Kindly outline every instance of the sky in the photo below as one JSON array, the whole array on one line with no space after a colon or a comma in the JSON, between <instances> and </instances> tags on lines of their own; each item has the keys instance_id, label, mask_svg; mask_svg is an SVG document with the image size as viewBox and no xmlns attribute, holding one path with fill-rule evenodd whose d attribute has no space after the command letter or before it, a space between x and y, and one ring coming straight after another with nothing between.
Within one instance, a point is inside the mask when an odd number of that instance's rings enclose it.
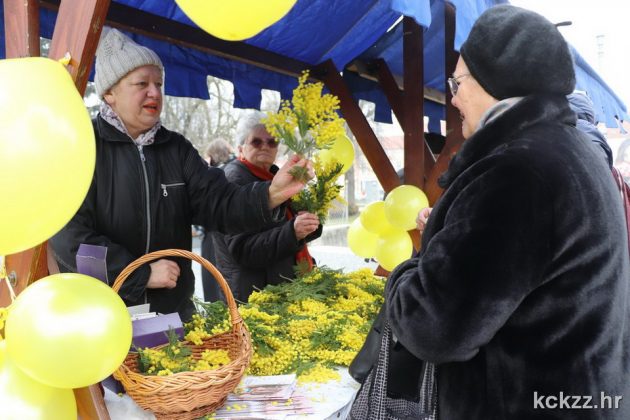
<instances>
[{"instance_id":1,"label":"sky","mask_svg":"<svg viewBox=\"0 0 630 420\"><path fill-rule=\"evenodd\" d=\"M572 21L572 25L559 28L569 43L575 47L582 56L598 73L624 103L630 112L630 13L626 12L628 5L627 0L585 0L581 1L571 0L509 0L511 4L536 11L546 17L554 23L565 21Z\"/></svg>"}]
</instances>

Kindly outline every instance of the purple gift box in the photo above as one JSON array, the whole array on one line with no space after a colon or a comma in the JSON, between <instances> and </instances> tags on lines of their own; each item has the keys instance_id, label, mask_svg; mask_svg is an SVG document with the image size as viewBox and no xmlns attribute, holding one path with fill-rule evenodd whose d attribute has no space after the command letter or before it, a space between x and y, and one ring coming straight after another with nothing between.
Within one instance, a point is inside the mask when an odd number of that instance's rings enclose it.
<instances>
[{"instance_id":1,"label":"purple gift box","mask_svg":"<svg viewBox=\"0 0 630 420\"><path fill-rule=\"evenodd\" d=\"M77 272L86 275L96 278L108 284L106 256L107 252L107 247L87 244L80 244L76 257Z\"/></svg>"},{"instance_id":2,"label":"purple gift box","mask_svg":"<svg viewBox=\"0 0 630 420\"><path fill-rule=\"evenodd\" d=\"M168 343L167 331L172 327L178 335L180 339L183 339L184 333L183 325L180 317L178 313L169 313L171 314L160 315L149 318L137 319L132 321L133 333L132 342L134 346L138 348L153 347L163 344Z\"/></svg>"}]
</instances>

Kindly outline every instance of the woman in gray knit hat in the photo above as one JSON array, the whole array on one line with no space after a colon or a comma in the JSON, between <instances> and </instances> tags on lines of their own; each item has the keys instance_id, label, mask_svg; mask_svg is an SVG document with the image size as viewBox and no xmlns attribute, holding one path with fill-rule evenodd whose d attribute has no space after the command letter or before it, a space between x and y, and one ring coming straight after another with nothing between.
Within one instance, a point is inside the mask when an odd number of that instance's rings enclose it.
<instances>
[{"instance_id":1,"label":"woman in gray knit hat","mask_svg":"<svg viewBox=\"0 0 630 420\"><path fill-rule=\"evenodd\" d=\"M284 212L273 210L302 188L303 184L294 180L288 172L292 165L309 165L306 161L293 157L271 182L261 182L242 187L229 183L220 169L209 168L188 140L162 126L160 120L163 98L162 92L164 69L161 60L152 50L136 43L118 30L104 30L97 52L95 79L97 93L103 100L99 114L93 122L96 137L97 161L92 184L83 204L73 218L51 241L56 259L62 271L76 271L75 259L79 244L84 243L107 247L107 281L111 285L121 270L138 257L153 251L170 248L191 249L191 224L202 225L206 230L236 233L258 229L283 216ZM194 279L190 260L173 258L157 260L138 269L126 280L119 293L128 305L150 302L152 311L164 313L179 312L183 319L188 319L194 310L190 298L194 291Z\"/></svg>"},{"instance_id":2,"label":"woman in gray knit hat","mask_svg":"<svg viewBox=\"0 0 630 420\"><path fill-rule=\"evenodd\" d=\"M354 418L436 418L443 420L536 419L630 419L630 267L623 209L609 168L587 137L576 128L576 118L565 96L574 90L575 77L570 49L554 25L536 13L506 4L485 10L473 26L451 79L452 103L460 112L465 141L438 182L445 190L428 219L418 256L399 265L391 274L386 287L386 319L395 340L383 352L389 352L387 391L386 395L369 395L385 417L358 414ZM424 413L397 410L419 397ZM424 362L425 369L413 369L415 364ZM359 395L370 392L365 385ZM419 371L423 376L409 377Z\"/></svg>"}]
</instances>

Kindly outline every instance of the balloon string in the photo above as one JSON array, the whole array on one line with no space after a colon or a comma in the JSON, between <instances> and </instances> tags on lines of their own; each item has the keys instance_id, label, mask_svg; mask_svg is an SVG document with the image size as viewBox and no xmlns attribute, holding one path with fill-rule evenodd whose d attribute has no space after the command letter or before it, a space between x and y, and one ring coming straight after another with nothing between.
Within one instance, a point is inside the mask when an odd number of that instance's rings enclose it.
<instances>
[{"instance_id":1,"label":"balloon string","mask_svg":"<svg viewBox=\"0 0 630 420\"><path fill-rule=\"evenodd\" d=\"M69 65L71 60L71 56L69 52L65 52L67 53L62 58L58 60L62 65L67 66Z\"/></svg>"},{"instance_id":2,"label":"balloon string","mask_svg":"<svg viewBox=\"0 0 630 420\"><path fill-rule=\"evenodd\" d=\"M6 282L10 297L13 302L16 298L16 295L7 274L5 262L5 257L0 255L0 283L3 279Z\"/></svg>"}]
</instances>

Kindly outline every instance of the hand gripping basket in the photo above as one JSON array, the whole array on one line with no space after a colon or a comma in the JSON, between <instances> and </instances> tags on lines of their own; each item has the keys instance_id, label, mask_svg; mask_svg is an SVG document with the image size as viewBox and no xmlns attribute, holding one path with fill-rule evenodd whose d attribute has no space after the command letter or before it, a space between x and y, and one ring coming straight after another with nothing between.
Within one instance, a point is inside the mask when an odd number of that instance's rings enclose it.
<instances>
[{"instance_id":1,"label":"hand gripping basket","mask_svg":"<svg viewBox=\"0 0 630 420\"><path fill-rule=\"evenodd\" d=\"M225 295L232 324L231 331L213 336L204 340L202 345L185 343L190 347L195 358L200 358L201 353L207 349L227 349L231 362L215 370L182 372L167 376L155 376L145 375L139 372L136 352L130 352L123 363L114 373L114 377L122 383L126 391L141 408L153 411L158 419L170 419L185 420L199 418L214 411L223 405L228 394L236 388L248 366L252 353L252 348L250 336L240 315L228 284L220 273L210 262L191 252L184 250L169 249L150 253L129 264L120 274L112 287L117 292L130 274L142 264L164 257L184 257L198 262L213 275Z\"/></svg>"}]
</instances>

